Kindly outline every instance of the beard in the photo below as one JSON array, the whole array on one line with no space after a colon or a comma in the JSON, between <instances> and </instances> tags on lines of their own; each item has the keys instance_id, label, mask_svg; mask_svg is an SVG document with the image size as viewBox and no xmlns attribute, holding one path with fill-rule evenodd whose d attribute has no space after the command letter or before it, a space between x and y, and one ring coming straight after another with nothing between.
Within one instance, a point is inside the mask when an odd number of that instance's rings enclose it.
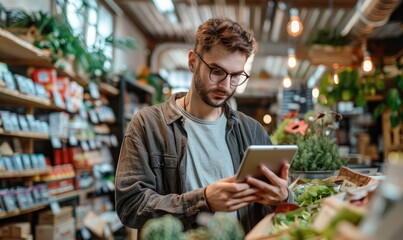
<instances>
[{"instance_id":1,"label":"beard","mask_svg":"<svg viewBox=\"0 0 403 240\"><path fill-rule=\"evenodd\" d=\"M201 78L199 68L198 68L193 76L193 81L194 81L197 94L199 95L203 102L209 106L214 107L220 107L224 105L228 100L230 98L234 95L236 89L235 88L232 92L228 92L225 88L219 87L215 85L210 85L215 87L214 88L208 89L208 84L203 83L203 81ZM212 92L218 93L226 95L225 99L211 99L208 94ZM208 81L212 81L209 78Z\"/></svg>"}]
</instances>

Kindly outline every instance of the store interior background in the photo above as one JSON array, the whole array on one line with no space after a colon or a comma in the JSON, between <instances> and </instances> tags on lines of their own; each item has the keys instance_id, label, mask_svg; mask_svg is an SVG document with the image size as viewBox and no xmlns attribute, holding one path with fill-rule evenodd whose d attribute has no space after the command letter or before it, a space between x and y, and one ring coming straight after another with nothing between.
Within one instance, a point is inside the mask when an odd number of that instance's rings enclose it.
<instances>
[{"instance_id":1,"label":"store interior background","mask_svg":"<svg viewBox=\"0 0 403 240\"><path fill-rule=\"evenodd\" d=\"M115 111L117 122L111 125L111 132L117 136L119 145L131 116L143 106L157 103L153 98L156 92L153 86L141 85L141 73L149 71L164 82L161 90L166 95L179 91L186 91L191 81L191 75L187 66L187 55L194 45L194 36L198 25L212 16L225 16L244 24L253 30L259 43L259 50L250 66L250 79L234 96L237 109L258 120L269 133L273 132L281 118L291 109L299 109L301 117L307 110L322 111L334 110L342 113L344 118L340 125L338 141L342 151L354 157L363 146L359 146L361 133L368 137L369 159L368 166L380 166L384 160L382 123L380 119L372 119L372 112L382 99L369 100L365 106L360 108L354 107L347 103L329 108L317 104L317 99L312 97L312 89L318 86L323 76L352 66L360 69L365 50L369 51L376 67L383 60L384 70L390 74L385 81L386 87L390 87L393 77L403 73L396 67L397 63L403 64L403 6L402 1L372 0L366 7L358 8L360 3L369 1L335 0L323 1L317 0L173 0L174 11L160 12L152 0L90 0L90 4L95 3L96 15L90 20L91 15L84 17L71 14L71 25L85 32L90 30L88 21L94 21L92 32L96 35L111 34L118 38L124 36L130 37L136 40L138 47L134 50L113 49L111 53L113 57L113 68L111 76L107 83L118 89L121 93L110 98L110 105ZM309 43L312 36L320 29L336 29L353 37L354 53L344 60L330 54L319 60L312 55ZM57 12L56 2L63 2L72 6L80 6L81 0L0 0L1 4L8 9L20 8L29 11ZM291 8L296 8L303 25L302 35L295 37L290 36L287 32L287 24L290 20L290 12ZM127 111L125 105L130 97L126 93L133 91L139 104ZM377 16L377 22L368 23L360 19L359 8L365 16ZM296 54L297 63L293 69L289 68L288 59L291 52ZM134 81L124 81L120 78L111 77L122 73L129 74ZM282 85L286 74L290 77L292 85L288 89ZM115 165L119 152L119 147L112 147L111 151ZM113 191L105 194L113 200ZM87 42L94 41L87 32ZM73 205L80 205L80 201L73 200ZM270 116L268 122L263 121L265 116ZM375 27L370 24L378 24L383 26ZM139 82L142 90L138 92ZM36 217L36 213L28 218Z\"/></svg>"}]
</instances>

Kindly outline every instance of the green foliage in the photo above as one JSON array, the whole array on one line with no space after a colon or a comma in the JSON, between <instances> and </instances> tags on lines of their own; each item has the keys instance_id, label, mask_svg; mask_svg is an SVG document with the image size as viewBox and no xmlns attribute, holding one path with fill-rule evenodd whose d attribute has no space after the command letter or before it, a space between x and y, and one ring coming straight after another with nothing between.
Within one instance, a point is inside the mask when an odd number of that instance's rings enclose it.
<instances>
[{"instance_id":1,"label":"green foliage","mask_svg":"<svg viewBox=\"0 0 403 240\"><path fill-rule=\"evenodd\" d=\"M331 106L340 101L351 101L355 102L357 106L364 106L366 103L365 92L361 85L361 81L359 75L359 70L357 69L347 68L337 73L339 80L338 84L334 83L333 76L329 73L324 75L320 83L319 91L320 91L319 103L326 106Z\"/></svg>"},{"instance_id":2,"label":"green foliage","mask_svg":"<svg viewBox=\"0 0 403 240\"><path fill-rule=\"evenodd\" d=\"M389 89L386 95L386 101L379 104L376 108L373 115L375 119L379 117L385 110L389 110L391 114L390 115L390 120L392 128L396 127L400 124L403 124L403 105L402 101L403 91L403 74L399 74L395 79L395 87Z\"/></svg>"},{"instance_id":3,"label":"green foliage","mask_svg":"<svg viewBox=\"0 0 403 240\"><path fill-rule=\"evenodd\" d=\"M333 195L337 193L333 186L328 186L321 184L314 184L312 185L301 185L299 186L295 189L293 191L295 195L295 202L300 206L309 206L320 203L323 199L329 196Z\"/></svg>"},{"instance_id":4,"label":"green foliage","mask_svg":"<svg viewBox=\"0 0 403 240\"><path fill-rule=\"evenodd\" d=\"M181 236L183 235L183 227L180 221L176 218L170 215L166 215L160 218L147 221L141 233L142 239L147 240L158 240L162 239L171 240L176 240L185 239Z\"/></svg>"},{"instance_id":5,"label":"green foliage","mask_svg":"<svg viewBox=\"0 0 403 240\"><path fill-rule=\"evenodd\" d=\"M186 232L183 232L183 225L179 220L171 215L165 215L164 217L156 219L152 219L147 222L141 232L142 239L147 240L158 240L162 239L175 240L242 240L244 237L244 233L241 226L238 221L235 220L224 214L216 214L208 224L206 227L200 227L196 229L192 229Z\"/></svg>"},{"instance_id":6,"label":"green foliage","mask_svg":"<svg viewBox=\"0 0 403 240\"><path fill-rule=\"evenodd\" d=\"M291 169L299 171L314 171L337 170L341 168L339 167L346 165L346 161L340 155L338 150L338 146L334 140L330 139L326 136L322 135L318 135L314 133L309 133L304 136L301 136L297 143L298 147L298 151L291 165Z\"/></svg>"},{"instance_id":7,"label":"green foliage","mask_svg":"<svg viewBox=\"0 0 403 240\"><path fill-rule=\"evenodd\" d=\"M310 225L300 224L292 228L289 232L278 237L275 239L284 240L294 240L315 239L324 239L328 240L335 239L335 235L337 227L337 224L343 221L348 222L356 226L360 223L363 217L362 214L351 209L341 208L334 217L332 217L329 224L324 231L320 232L315 231Z\"/></svg>"},{"instance_id":8,"label":"green foliage","mask_svg":"<svg viewBox=\"0 0 403 240\"><path fill-rule=\"evenodd\" d=\"M10 23L8 27L18 34L19 28L24 28L37 27L34 45L39 48L48 50L52 59L52 63L56 63L61 58L69 59L73 58L77 67L82 68L92 77L97 76L107 77L112 68L112 59L105 54L105 48L109 46L120 48L137 49L137 44L135 40L128 37L124 37L116 39L111 36L104 38L99 38L93 46L85 46L84 35L75 33L69 24L65 14L53 15L47 12L40 11L31 13L20 9L11 10ZM83 7L85 6L85 0ZM63 65L60 67L63 69Z\"/></svg>"},{"instance_id":9,"label":"green foliage","mask_svg":"<svg viewBox=\"0 0 403 240\"><path fill-rule=\"evenodd\" d=\"M343 208L337 212L337 213L332 219L330 223L323 233L320 234L325 238L323 239L334 239L336 231L336 227L338 223L343 221L348 222L356 226L360 223L363 218L362 214L351 209Z\"/></svg>"},{"instance_id":10,"label":"green foliage","mask_svg":"<svg viewBox=\"0 0 403 240\"><path fill-rule=\"evenodd\" d=\"M321 29L316 32L315 32L310 41L310 44L323 44L337 46L342 46L347 45L352 42L352 40L350 36L344 36L340 34L338 30L334 28L334 29L329 30L323 29Z\"/></svg>"},{"instance_id":11,"label":"green foliage","mask_svg":"<svg viewBox=\"0 0 403 240\"><path fill-rule=\"evenodd\" d=\"M333 112L327 113L320 113L313 117L311 112L306 114L304 122L305 121L309 124L304 134L286 132L286 127L295 121L292 119L286 119L281 123L274 133L270 136L273 144L294 144L298 145L298 150L291 165L291 169L297 171L315 171L338 170L342 166L346 165L346 162L344 158L340 156L337 144L333 138L333 134L336 127L335 121L340 119L341 115Z\"/></svg>"},{"instance_id":12,"label":"green foliage","mask_svg":"<svg viewBox=\"0 0 403 240\"><path fill-rule=\"evenodd\" d=\"M295 142L295 136L293 135L287 134L285 131L285 127L293 121L292 119L284 119L277 127L277 128L274 132L270 137L271 140L273 144L277 145L278 144L290 144Z\"/></svg>"}]
</instances>

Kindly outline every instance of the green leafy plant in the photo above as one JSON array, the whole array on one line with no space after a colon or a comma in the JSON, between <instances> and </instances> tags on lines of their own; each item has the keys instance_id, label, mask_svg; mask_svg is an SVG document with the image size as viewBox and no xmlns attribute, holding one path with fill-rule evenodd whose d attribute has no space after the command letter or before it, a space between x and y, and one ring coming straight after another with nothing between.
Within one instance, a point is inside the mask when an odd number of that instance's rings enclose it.
<instances>
[{"instance_id":1,"label":"green leafy plant","mask_svg":"<svg viewBox=\"0 0 403 240\"><path fill-rule=\"evenodd\" d=\"M390 118L391 126L392 128L396 127L400 124L403 124L403 104L402 100L403 92L403 74L400 74L395 77L395 87L389 89L386 95L386 100L378 105L375 110L373 115L375 119L379 117L384 111L390 111Z\"/></svg>"},{"instance_id":2,"label":"green leafy plant","mask_svg":"<svg viewBox=\"0 0 403 240\"><path fill-rule=\"evenodd\" d=\"M309 42L311 44L331 45L334 46L342 46L350 44L352 42L352 38L350 36L346 35L341 35L337 29L334 28L330 30L324 29L320 29L314 33L312 37Z\"/></svg>"},{"instance_id":3,"label":"green leafy plant","mask_svg":"<svg viewBox=\"0 0 403 240\"><path fill-rule=\"evenodd\" d=\"M241 226L238 221L235 220L224 214L216 214L207 225L194 229L188 230L187 232L183 232L183 225L178 219L173 216L168 214L160 218L148 220L141 232L142 239L153 240L167 239L168 240L236 240L240 240L244 238L244 233Z\"/></svg>"},{"instance_id":4,"label":"green leafy plant","mask_svg":"<svg viewBox=\"0 0 403 240\"><path fill-rule=\"evenodd\" d=\"M112 67L112 59L105 54L105 48L109 46L121 48L137 49L137 43L133 38L127 37L115 38L111 36L104 38L99 38L96 44L92 46L86 46L84 42L84 35L75 33L68 22L65 14L53 15L47 12L40 11L31 13L20 9L16 9L11 11L8 28L17 34L21 31L18 29L23 29L35 27L37 30L34 41L34 45L38 47L49 51L53 63L57 62L61 59L68 59L74 61L77 69L83 69L92 77L108 77ZM63 69L66 65L62 64L58 66Z\"/></svg>"},{"instance_id":5,"label":"green leafy plant","mask_svg":"<svg viewBox=\"0 0 403 240\"><path fill-rule=\"evenodd\" d=\"M305 185L300 185L295 189L293 191L295 195L295 202L300 206L309 206L320 203L324 198L328 197L337 193L333 186L327 186L323 184L307 184Z\"/></svg>"},{"instance_id":6,"label":"green leafy plant","mask_svg":"<svg viewBox=\"0 0 403 240\"><path fill-rule=\"evenodd\" d=\"M310 113L306 114L303 120L296 119L292 119L292 122L286 119L282 120L289 123L283 128L279 128L271 135L271 139L274 144L296 144L298 147L298 151L291 165L291 170L298 171L317 171L338 170L342 166L346 165L346 162L344 158L340 156L337 143L333 137L334 131L336 128L336 121L340 121L342 117L340 114L334 112L324 113L314 114Z\"/></svg>"},{"instance_id":7,"label":"green leafy plant","mask_svg":"<svg viewBox=\"0 0 403 240\"><path fill-rule=\"evenodd\" d=\"M332 106L336 103L340 101L353 101L358 103L358 105L363 105L365 102L365 96L361 90L359 73L358 69L347 68L337 73L339 82L334 82L334 76L330 72L324 75L320 81L319 92L320 92L319 103L326 106Z\"/></svg>"}]
</instances>

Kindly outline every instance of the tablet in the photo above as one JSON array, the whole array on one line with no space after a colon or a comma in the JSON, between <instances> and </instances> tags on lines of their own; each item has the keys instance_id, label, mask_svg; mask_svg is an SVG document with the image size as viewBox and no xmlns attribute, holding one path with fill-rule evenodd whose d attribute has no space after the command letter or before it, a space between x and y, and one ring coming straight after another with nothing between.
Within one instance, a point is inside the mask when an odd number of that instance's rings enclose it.
<instances>
[{"instance_id":1,"label":"tablet","mask_svg":"<svg viewBox=\"0 0 403 240\"><path fill-rule=\"evenodd\" d=\"M250 145L245 151L243 159L236 175L236 182L244 182L246 178L250 176L258 178L263 176L262 175L259 169L259 165L262 164L266 165L269 169L279 176L281 172L281 167L286 163L292 164L291 163L298 149L298 145Z\"/></svg>"}]
</instances>

